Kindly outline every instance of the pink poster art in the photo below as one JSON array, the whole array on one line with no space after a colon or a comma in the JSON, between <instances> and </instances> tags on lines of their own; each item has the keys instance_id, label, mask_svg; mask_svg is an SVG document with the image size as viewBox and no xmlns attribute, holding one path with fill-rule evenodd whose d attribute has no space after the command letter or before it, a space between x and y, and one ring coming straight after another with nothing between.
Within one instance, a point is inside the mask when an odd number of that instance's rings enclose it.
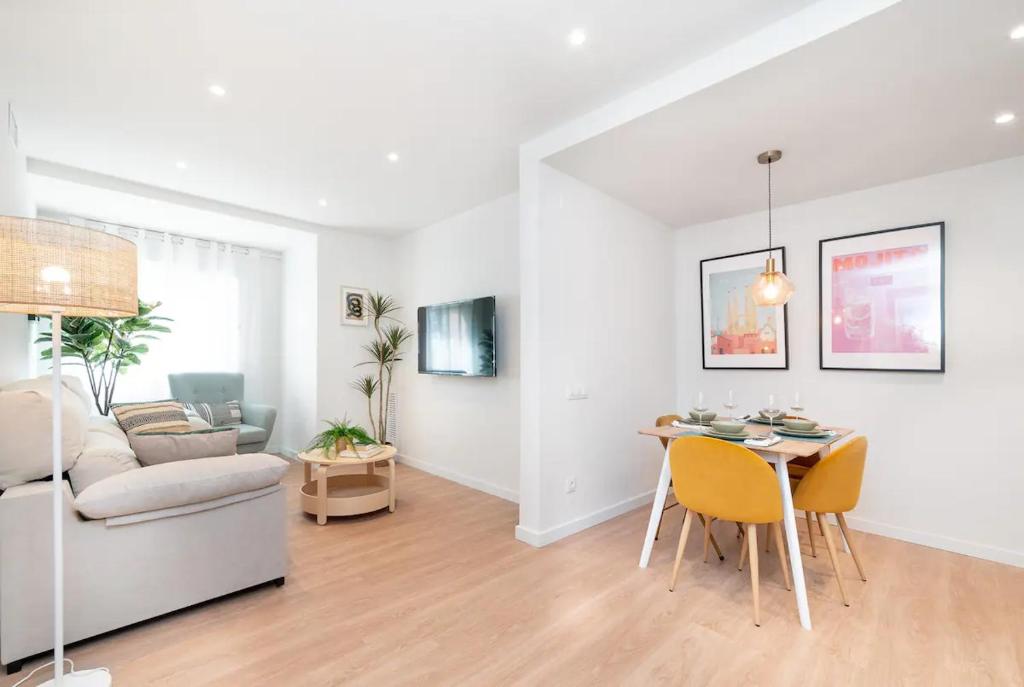
<instances>
[{"instance_id":1,"label":"pink poster art","mask_svg":"<svg viewBox=\"0 0 1024 687\"><path fill-rule=\"evenodd\" d=\"M832 353L927 353L939 345L940 326L935 317L936 295L929 244L919 244L831 256L831 292L832 298L831 347Z\"/></svg>"}]
</instances>

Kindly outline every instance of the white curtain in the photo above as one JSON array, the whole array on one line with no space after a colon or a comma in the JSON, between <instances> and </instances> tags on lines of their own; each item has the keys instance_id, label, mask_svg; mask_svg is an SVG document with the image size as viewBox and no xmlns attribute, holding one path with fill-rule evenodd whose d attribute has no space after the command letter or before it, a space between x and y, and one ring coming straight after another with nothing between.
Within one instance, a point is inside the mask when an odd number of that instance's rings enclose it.
<instances>
[{"instance_id":1,"label":"white curtain","mask_svg":"<svg viewBox=\"0 0 1024 687\"><path fill-rule=\"evenodd\" d=\"M174 372L242 372L245 376L245 400L280 407L281 371L281 254L245 247L81 220L81 224L119 234L137 243L139 259L138 280L139 298L148 303L162 302L153 314L173 319L165 323L172 331L149 343L150 351L142 356L142 364L129 369L119 377L114 402L149 400L170 398L167 374Z\"/></svg>"}]
</instances>

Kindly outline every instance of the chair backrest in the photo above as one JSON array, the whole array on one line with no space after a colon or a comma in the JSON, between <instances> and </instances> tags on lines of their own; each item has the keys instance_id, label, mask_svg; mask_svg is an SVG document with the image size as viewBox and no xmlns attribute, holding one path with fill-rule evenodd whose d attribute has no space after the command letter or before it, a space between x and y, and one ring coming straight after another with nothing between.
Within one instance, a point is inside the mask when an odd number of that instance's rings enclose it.
<instances>
[{"instance_id":1,"label":"chair backrest","mask_svg":"<svg viewBox=\"0 0 1024 687\"><path fill-rule=\"evenodd\" d=\"M174 400L189 402L221 403L233 400L244 401L244 375L240 373L212 372L214 373L174 373L168 375L169 387Z\"/></svg>"},{"instance_id":2,"label":"chair backrest","mask_svg":"<svg viewBox=\"0 0 1024 687\"><path fill-rule=\"evenodd\" d=\"M675 421L680 421L684 418L675 414L669 414L658 417L656 421L656 426L658 427L671 425ZM668 445L668 439L663 437L659 438L666 449Z\"/></svg>"},{"instance_id":3,"label":"chair backrest","mask_svg":"<svg viewBox=\"0 0 1024 687\"><path fill-rule=\"evenodd\" d=\"M701 514L742 523L763 523L776 522L782 519L782 502L776 475L767 462L752 451L732 442L697 436L684 436L674 440L670 450L670 461L673 485L677 500L688 508Z\"/></svg>"},{"instance_id":4,"label":"chair backrest","mask_svg":"<svg viewBox=\"0 0 1024 687\"><path fill-rule=\"evenodd\" d=\"M853 509L859 500L868 445L866 437L857 437L839 448L813 466L800 481L794 494L794 508L823 513L844 513Z\"/></svg>"}]
</instances>

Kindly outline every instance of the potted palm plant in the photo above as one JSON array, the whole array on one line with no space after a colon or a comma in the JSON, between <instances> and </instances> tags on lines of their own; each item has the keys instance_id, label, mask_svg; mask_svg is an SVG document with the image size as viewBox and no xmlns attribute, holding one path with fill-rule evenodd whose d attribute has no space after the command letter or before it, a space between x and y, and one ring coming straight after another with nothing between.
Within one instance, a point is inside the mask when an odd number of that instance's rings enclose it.
<instances>
[{"instance_id":1,"label":"potted palm plant","mask_svg":"<svg viewBox=\"0 0 1024 687\"><path fill-rule=\"evenodd\" d=\"M373 435L377 442L382 443L387 442L388 420L386 407L390 394L395 365L402 361L403 347L412 337L412 332L393 316L400 308L393 298L378 292L368 295L367 306L375 336L374 340L364 345L363 350L368 354L369 359L357 365L371 365L375 369L373 374L363 376L352 382L352 386L367 398L369 418ZM373 411L376 404L376 417Z\"/></svg>"},{"instance_id":2,"label":"potted palm plant","mask_svg":"<svg viewBox=\"0 0 1024 687\"><path fill-rule=\"evenodd\" d=\"M347 417L341 420L325 421L328 428L316 435L309 445L308 450L320 449L326 455L333 448L338 456L346 449L352 450L358 458L358 445L376 445L377 443L364 428L349 422Z\"/></svg>"}]
</instances>

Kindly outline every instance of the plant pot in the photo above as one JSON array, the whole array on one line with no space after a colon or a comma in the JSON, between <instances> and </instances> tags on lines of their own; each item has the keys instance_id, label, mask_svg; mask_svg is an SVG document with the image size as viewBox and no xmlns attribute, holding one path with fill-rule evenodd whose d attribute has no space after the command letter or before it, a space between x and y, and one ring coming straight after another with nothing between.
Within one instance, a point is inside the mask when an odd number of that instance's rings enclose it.
<instances>
[{"instance_id":1,"label":"plant pot","mask_svg":"<svg viewBox=\"0 0 1024 687\"><path fill-rule=\"evenodd\" d=\"M351 441L347 439L337 439L335 443L335 449L337 454L339 455L346 450L350 450L355 451L354 447Z\"/></svg>"}]
</instances>

